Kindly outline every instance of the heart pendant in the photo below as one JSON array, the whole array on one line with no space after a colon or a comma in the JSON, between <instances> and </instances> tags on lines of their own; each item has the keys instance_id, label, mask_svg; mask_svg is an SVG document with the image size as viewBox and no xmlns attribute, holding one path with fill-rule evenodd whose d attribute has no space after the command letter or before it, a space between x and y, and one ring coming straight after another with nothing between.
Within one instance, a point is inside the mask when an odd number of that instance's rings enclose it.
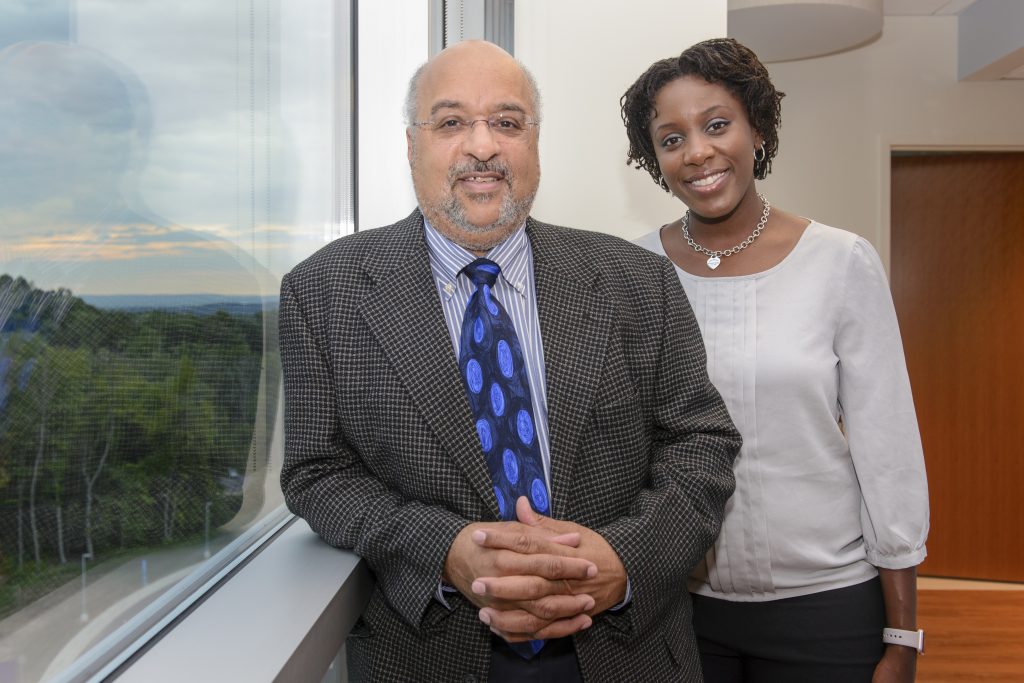
<instances>
[{"instance_id":1,"label":"heart pendant","mask_svg":"<svg viewBox=\"0 0 1024 683\"><path fill-rule=\"evenodd\" d=\"M720 265L721 261L720 257L716 256L713 256L707 259L707 265L710 269L714 270Z\"/></svg>"}]
</instances>

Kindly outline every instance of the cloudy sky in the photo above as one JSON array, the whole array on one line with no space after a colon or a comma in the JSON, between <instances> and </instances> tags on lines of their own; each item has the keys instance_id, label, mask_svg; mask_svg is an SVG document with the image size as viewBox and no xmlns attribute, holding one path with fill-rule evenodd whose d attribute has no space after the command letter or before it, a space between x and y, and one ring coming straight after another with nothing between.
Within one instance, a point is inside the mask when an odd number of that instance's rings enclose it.
<instances>
[{"instance_id":1,"label":"cloudy sky","mask_svg":"<svg viewBox=\"0 0 1024 683\"><path fill-rule=\"evenodd\" d=\"M280 275L324 242L334 214L333 79L330 0L291 3L283 17L279 2L186 0L0 0L0 273L25 276L41 288L69 287L77 294L273 294Z\"/></svg>"}]
</instances>

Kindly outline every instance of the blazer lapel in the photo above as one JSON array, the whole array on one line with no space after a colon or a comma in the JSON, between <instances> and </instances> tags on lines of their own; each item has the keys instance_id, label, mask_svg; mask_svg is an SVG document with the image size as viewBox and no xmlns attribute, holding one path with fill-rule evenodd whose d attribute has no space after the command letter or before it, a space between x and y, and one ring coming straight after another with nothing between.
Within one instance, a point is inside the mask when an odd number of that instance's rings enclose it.
<instances>
[{"instance_id":1,"label":"blazer lapel","mask_svg":"<svg viewBox=\"0 0 1024 683\"><path fill-rule=\"evenodd\" d=\"M577 456L581 432L591 411L604 360L612 318L611 306L601 294L603 285L599 275L583 254L566 246L551 227L529 219L527 226L533 252L538 311L542 337L547 395L551 464L552 516L565 517L571 502L573 465Z\"/></svg>"},{"instance_id":2,"label":"blazer lapel","mask_svg":"<svg viewBox=\"0 0 1024 683\"><path fill-rule=\"evenodd\" d=\"M433 278L419 213L415 213L403 222L402 238L388 244L388 251L369 255L363 267L378 286L360 302L360 312L404 383L415 404L445 450L457 463L488 509L497 517L499 512L482 450L473 425L474 421L465 393Z\"/></svg>"}]
</instances>

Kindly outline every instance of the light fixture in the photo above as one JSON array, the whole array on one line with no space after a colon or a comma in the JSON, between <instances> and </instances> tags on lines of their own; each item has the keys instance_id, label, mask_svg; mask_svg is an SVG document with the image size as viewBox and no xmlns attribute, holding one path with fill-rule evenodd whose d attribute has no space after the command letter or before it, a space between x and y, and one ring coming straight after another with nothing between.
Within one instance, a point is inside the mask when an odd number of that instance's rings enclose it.
<instances>
[{"instance_id":1,"label":"light fixture","mask_svg":"<svg viewBox=\"0 0 1024 683\"><path fill-rule=\"evenodd\" d=\"M728 35L754 50L763 62L774 62L810 58L848 50L870 42L880 36L883 24L883 0L728 0Z\"/></svg>"}]
</instances>

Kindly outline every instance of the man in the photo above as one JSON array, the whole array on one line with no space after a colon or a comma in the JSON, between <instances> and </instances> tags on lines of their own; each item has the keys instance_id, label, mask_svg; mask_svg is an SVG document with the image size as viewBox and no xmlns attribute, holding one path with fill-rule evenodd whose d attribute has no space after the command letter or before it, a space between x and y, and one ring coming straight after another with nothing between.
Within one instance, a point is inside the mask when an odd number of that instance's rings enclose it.
<instances>
[{"instance_id":1,"label":"man","mask_svg":"<svg viewBox=\"0 0 1024 683\"><path fill-rule=\"evenodd\" d=\"M741 443L717 392L708 381L700 334L670 263L617 238L547 225L527 217L539 182L538 97L532 79L511 56L490 43L472 41L450 46L415 74L408 93L408 156L420 209L400 223L337 240L297 267L282 281L281 340L286 389L286 457L281 480L289 506L330 543L354 550L367 561L378 582L364 614L348 639L350 675L355 680L436 681L461 680L700 680L685 579L717 535L725 502L733 489L732 461Z\"/></svg>"}]
</instances>

